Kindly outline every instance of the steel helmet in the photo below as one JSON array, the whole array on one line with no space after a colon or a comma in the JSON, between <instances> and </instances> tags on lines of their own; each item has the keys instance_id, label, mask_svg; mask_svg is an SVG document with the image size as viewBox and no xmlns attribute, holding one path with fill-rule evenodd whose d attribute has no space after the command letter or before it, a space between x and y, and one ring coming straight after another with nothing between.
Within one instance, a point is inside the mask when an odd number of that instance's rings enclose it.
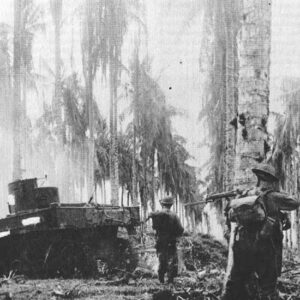
<instances>
[{"instance_id":1,"label":"steel helmet","mask_svg":"<svg viewBox=\"0 0 300 300\"><path fill-rule=\"evenodd\" d=\"M253 167L252 172L259 178L269 181L277 181L279 180L277 176L276 177L276 172L274 167L268 164L261 164L254 168Z\"/></svg>"},{"instance_id":2,"label":"steel helmet","mask_svg":"<svg viewBox=\"0 0 300 300\"><path fill-rule=\"evenodd\" d=\"M172 206L174 202L174 198L171 196L163 198L160 200L161 205L163 205Z\"/></svg>"}]
</instances>

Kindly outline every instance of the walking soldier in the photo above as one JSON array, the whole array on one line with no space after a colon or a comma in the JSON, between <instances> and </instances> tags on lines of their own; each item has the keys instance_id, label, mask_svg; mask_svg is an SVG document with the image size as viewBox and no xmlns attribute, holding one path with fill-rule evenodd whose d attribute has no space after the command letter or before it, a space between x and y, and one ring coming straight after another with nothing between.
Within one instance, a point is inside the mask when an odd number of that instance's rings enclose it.
<instances>
[{"instance_id":1,"label":"walking soldier","mask_svg":"<svg viewBox=\"0 0 300 300\"><path fill-rule=\"evenodd\" d=\"M177 215L170 210L170 209L173 204L173 197L166 197L168 198L161 199L160 202L162 206L162 210L157 212L151 213L146 221L150 218L152 219L152 225L154 230L156 230L156 251L158 256L159 262L158 276L161 283L164 283L165 272L168 276L168 283L173 283L173 279L177 276L178 270L177 241L178 238L182 235L184 230L179 219Z\"/></svg>"}]
</instances>

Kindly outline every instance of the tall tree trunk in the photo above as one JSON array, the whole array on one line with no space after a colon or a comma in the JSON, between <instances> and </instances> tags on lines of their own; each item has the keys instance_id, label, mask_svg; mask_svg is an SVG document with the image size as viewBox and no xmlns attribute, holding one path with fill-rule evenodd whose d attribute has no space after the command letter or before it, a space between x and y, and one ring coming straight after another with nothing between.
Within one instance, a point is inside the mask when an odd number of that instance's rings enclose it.
<instances>
[{"instance_id":1,"label":"tall tree trunk","mask_svg":"<svg viewBox=\"0 0 300 300\"><path fill-rule=\"evenodd\" d=\"M136 107L138 102L139 96L139 57L138 44L136 43L135 63L135 67L134 74L135 72L134 85L134 97L133 118L133 154L132 175L132 205L136 206L137 204L138 206L137 187L137 180L136 159L136 144L137 140L136 136L137 128L137 111Z\"/></svg>"},{"instance_id":2,"label":"tall tree trunk","mask_svg":"<svg viewBox=\"0 0 300 300\"><path fill-rule=\"evenodd\" d=\"M117 86L115 86L114 89L114 113L113 117L114 121L114 127L113 125L114 130L113 139L113 148L114 156L113 154L114 160L114 170L115 174L114 179L115 179L114 186L114 194L115 192L113 199L115 199L117 205L119 205L119 167L118 140L118 103L117 90ZM117 85L117 72L116 67L114 62L114 70L115 74L114 79L114 84Z\"/></svg>"},{"instance_id":3,"label":"tall tree trunk","mask_svg":"<svg viewBox=\"0 0 300 300\"><path fill-rule=\"evenodd\" d=\"M237 140L235 168L235 181L236 187L245 188L256 182L256 178L250 169L256 164L266 158L266 146L267 134L266 127L269 111L269 85L270 63L271 27L271 1L252 0L243 1L241 27L237 42L239 57L238 104L238 111L239 119L237 125Z\"/></svg>"},{"instance_id":4,"label":"tall tree trunk","mask_svg":"<svg viewBox=\"0 0 300 300\"><path fill-rule=\"evenodd\" d=\"M21 122L21 151L23 158L21 164L21 168L25 173L27 170L27 161L28 155L27 151L28 146L27 137L28 139L27 120L27 113L26 109L27 101L27 81L26 62L22 62L21 69L22 83L22 87L21 91L22 91L21 112L21 117L22 115Z\"/></svg>"},{"instance_id":5,"label":"tall tree trunk","mask_svg":"<svg viewBox=\"0 0 300 300\"><path fill-rule=\"evenodd\" d=\"M5 36L3 31L2 34L2 38L0 41L0 79L1 77L0 86L0 128L2 136L2 140L6 143L2 143L0 150L0 165L2 169L0 176L0 195L1 199L6 199L7 195L7 182L12 179L12 171L13 156L11 155L13 147L13 120L12 111L14 103L12 97L11 75L10 56L8 50L8 31ZM0 216L4 217L7 211L7 204L5 201L1 201L0 206Z\"/></svg>"},{"instance_id":6,"label":"tall tree trunk","mask_svg":"<svg viewBox=\"0 0 300 300\"><path fill-rule=\"evenodd\" d=\"M151 165L151 207L152 211L154 211L156 210L155 195L155 148L153 147L150 159ZM176 197L176 202L177 200L177 195Z\"/></svg>"},{"instance_id":7,"label":"tall tree trunk","mask_svg":"<svg viewBox=\"0 0 300 300\"><path fill-rule=\"evenodd\" d=\"M21 179L22 175L21 166L21 107L21 14L22 0L14 0L14 49L13 72L13 83L14 81L13 89L14 87L13 96L14 101L13 110L13 121L14 125L13 144L13 180Z\"/></svg>"},{"instance_id":8,"label":"tall tree trunk","mask_svg":"<svg viewBox=\"0 0 300 300\"><path fill-rule=\"evenodd\" d=\"M118 161L117 136L117 117L118 119L117 112L117 72L115 64L116 64L115 59L114 53L114 49L112 47L110 50L110 70L109 74L110 78L110 145L110 170L111 192L111 201L112 205L119 205L119 194Z\"/></svg>"},{"instance_id":9,"label":"tall tree trunk","mask_svg":"<svg viewBox=\"0 0 300 300\"><path fill-rule=\"evenodd\" d=\"M54 125L56 129L56 133L58 140L58 145L56 145L55 153L55 157L56 183L61 191L61 197L64 201L68 201L68 195L67 190L68 188L66 174L64 173L66 162L65 154L63 150L64 140L63 117L62 87L61 78L61 34L62 4L62 0L50 0L50 5L53 19L54 31L55 35L54 39L55 73L55 77L54 96L53 100L52 109L54 117Z\"/></svg>"},{"instance_id":10,"label":"tall tree trunk","mask_svg":"<svg viewBox=\"0 0 300 300\"><path fill-rule=\"evenodd\" d=\"M145 152L143 158L142 156L143 174L143 195L141 198L142 205L143 207L144 215L144 219L146 219L148 210L148 195L147 178L147 159L146 154Z\"/></svg>"},{"instance_id":11,"label":"tall tree trunk","mask_svg":"<svg viewBox=\"0 0 300 300\"><path fill-rule=\"evenodd\" d=\"M106 193L106 182L105 184L106 180L105 178L103 181L104 196L104 204L107 204Z\"/></svg>"},{"instance_id":12,"label":"tall tree trunk","mask_svg":"<svg viewBox=\"0 0 300 300\"><path fill-rule=\"evenodd\" d=\"M139 21L138 26L135 38L134 63L135 66L134 71L134 93L133 124L133 153L132 176L132 205L137 206L138 204L137 180L136 159L136 145L137 139L136 135L137 131L137 107L139 99L139 85L140 63L140 56L139 51L140 53L141 35L141 26ZM138 1L136 2L138 15L141 15L141 11L140 2Z\"/></svg>"},{"instance_id":13,"label":"tall tree trunk","mask_svg":"<svg viewBox=\"0 0 300 300\"><path fill-rule=\"evenodd\" d=\"M225 105L224 130L225 153L224 162L224 186L225 190L232 190L234 182L234 163L235 157L236 135L236 131L235 127L231 125L231 121L236 117L237 110L236 83L237 74L236 61L236 36L239 22L237 21L238 13L238 9L237 0L224 0L223 5L224 22L226 41L225 73L226 91Z\"/></svg>"},{"instance_id":14,"label":"tall tree trunk","mask_svg":"<svg viewBox=\"0 0 300 300\"><path fill-rule=\"evenodd\" d=\"M61 147L63 141L62 118L62 97L61 74L61 34L60 30L61 26L62 10L62 0L51 0L51 6L53 18L55 33L55 82L54 101L53 105L54 109L54 113L56 121L59 134L59 141Z\"/></svg>"},{"instance_id":15,"label":"tall tree trunk","mask_svg":"<svg viewBox=\"0 0 300 300\"><path fill-rule=\"evenodd\" d=\"M214 39L215 45L213 51L213 57L214 63L213 67L212 80L213 88L212 93L212 97L220 103L224 102L225 96L224 75L224 55L225 51L224 38L224 17L222 13L222 5L220 0L213 1L214 9L214 13L213 17L214 21ZM222 160L223 151L219 151L220 158L219 159L219 163L216 167L215 174L215 186L212 188L215 190L223 190L223 178L224 160ZM224 122L219 122L217 137L216 136L217 140L222 139L223 125ZM224 105L218 105L221 107ZM222 115L221 118L225 118Z\"/></svg>"},{"instance_id":16,"label":"tall tree trunk","mask_svg":"<svg viewBox=\"0 0 300 300\"><path fill-rule=\"evenodd\" d=\"M122 185L121 188L121 205L123 208L124 204L124 185Z\"/></svg>"},{"instance_id":17,"label":"tall tree trunk","mask_svg":"<svg viewBox=\"0 0 300 300\"><path fill-rule=\"evenodd\" d=\"M93 195L94 185L94 147L95 149L94 140L94 126L93 103L93 81L92 66L93 62L92 61L93 29L93 25L91 19L93 6L92 5L92 1L88 0L86 3L86 8L87 10L86 15L87 21L88 49L87 58L86 91L86 101L88 124L88 128L89 134L87 138L88 149L87 164L87 187L88 197L91 197Z\"/></svg>"}]
</instances>

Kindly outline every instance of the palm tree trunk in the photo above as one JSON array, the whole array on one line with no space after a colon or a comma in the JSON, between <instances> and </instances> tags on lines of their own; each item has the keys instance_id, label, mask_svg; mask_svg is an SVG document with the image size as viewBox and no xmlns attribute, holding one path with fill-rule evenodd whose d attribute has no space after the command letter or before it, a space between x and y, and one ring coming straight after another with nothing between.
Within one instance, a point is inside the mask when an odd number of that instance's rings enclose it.
<instances>
[{"instance_id":1,"label":"palm tree trunk","mask_svg":"<svg viewBox=\"0 0 300 300\"><path fill-rule=\"evenodd\" d=\"M113 47L110 51L110 70L109 74L110 78L110 145L111 143L110 152L110 170L111 192L111 205L119 205L119 191L118 168L118 161L117 138L117 94L117 77L115 63L114 51Z\"/></svg>"},{"instance_id":2,"label":"palm tree trunk","mask_svg":"<svg viewBox=\"0 0 300 300\"><path fill-rule=\"evenodd\" d=\"M151 163L151 207L152 211L154 211L156 210L155 197L155 148L153 147L150 159Z\"/></svg>"},{"instance_id":3,"label":"palm tree trunk","mask_svg":"<svg viewBox=\"0 0 300 300\"><path fill-rule=\"evenodd\" d=\"M117 100L118 102L117 95L117 88L115 85L114 90L114 117L113 115L114 123L114 127L113 125L114 130L113 141L114 163L115 180L114 187L115 194L114 199L116 199L116 205L119 205L119 161L118 156L119 158L118 151L118 107ZM115 75L114 78L114 84L117 85L117 76ZM116 74L117 71L114 63L114 70L115 74Z\"/></svg>"},{"instance_id":4,"label":"palm tree trunk","mask_svg":"<svg viewBox=\"0 0 300 300\"><path fill-rule=\"evenodd\" d=\"M236 75L236 43L237 23L236 19L237 15L237 5L236 0L225 0L223 3L223 12L225 19L226 47L225 70L226 73L225 78L226 86L225 109L225 122L224 126L225 130L225 148L224 167L225 171L224 178L224 186L225 190L232 190L234 181L234 161L235 157L236 135L235 127L229 123L236 117L237 105L237 100L235 95L236 81L235 79Z\"/></svg>"},{"instance_id":5,"label":"palm tree trunk","mask_svg":"<svg viewBox=\"0 0 300 300\"><path fill-rule=\"evenodd\" d=\"M148 196L147 179L147 158L145 153L144 152L144 157L142 158L143 170L143 188L144 186L143 193L142 202L144 214L144 219L146 219L148 210L148 200L147 202Z\"/></svg>"},{"instance_id":6,"label":"palm tree trunk","mask_svg":"<svg viewBox=\"0 0 300 300\"><path fill-rule=\"evenodd\" d=\"M137 188L137 179L136 160L136 112L134 112L133 121L133 141L132 168L132 204L133 206L137 206L138 205Z\"/></svg>"},{"instance_id":7,"label":"palm tree trunk","mask_svg":"<svg viewBox=\"0 0 300 300\"><path fill-rule=\"evenodd\" d=\"M1 98L0 107L0 125L2 129L2 140L6 142L2 144L0 151L0 162L2 166L4 164L8 167L2 169L0 176L0 197L5 200L7 196L7 181L11 179L12 175L13 155L11 155L13 147L13 124L12 109L14 104L12 94L11 77L11 73L10 56L8 50L8 31L6 37L3 32L0 50L0 65L2 66L0 70L0 100ZM5 201L1 201L0 206L1 211L3 216L7 209L7 205Z\"/></svg>"},{"instance_id":8,"label":"palm tree trunk","mask_svg":"<svg viewBox=\"0 0 300 300\"><path fill-rule=\"evenodd\" d=\"M122 185L121 188L121 205L123 208L124 204L124 185Z\"/></svg>"},{"instance_id":9,"label":"palm tree trunk","mask_svg":"<svg viewBox=\"0 0 300 300\"><path fill-rule=\"evenodd\" d=\"M105 184L106 180L104 178L103 182L104 196L104 204L107 204L106 197L106 182Z\"/></svg>"},{"instance_id":10,"label":"palm tree trunk","mask_svg":"<svg viewBox=\"0 0 300 300\"><path fill-rule=\"evenodd\" d=\"M213 9L211 19L212 17L213 33L213 44L211 58L213 61L211 73L211 83L213 87L211 94L212 99L217 103L215 104L221 108L219 109L224 109L225 91L225 87L226 87L224 75L225 71L225 46L224 23L224 14L222 11L222 0L212 0L210 5ZM215 143L219 146L216 151L216 155L217 159L215 167L215 173L213 185L215 190L223 190L224 166L224 152L224 133L223 135L224 127L224 114L219 114L219 119L215 126L217 127L216 134L213 138ZM208 10L212 9L209 6Z\"/></svg>"},{"instance_id":11,"label":"palm tree trunk","mask_svg":"<svg viewBox=\"0 0 300 300\"><path fill-rule=\"evenodd\" d=\"M61 191L61 196L64 201L68 200L67 185L67 177L64 173L65 167L66 165L65 154L63 150L64 141L63 116L62 88L61 79L61 29L62 7L62 0L50 0L50 4L52 15L54 28L55 38L54 42L55 70L55 77L54 96L53 100L52 109L54 117L54 126L56 127L57 131L58 144L56 145L55 154L56 175L57 184Z\"/></svg>"},{"instance_id":12,"label":"palm tree trunk","mask_svg":"<svg viewBox=\"0 0 300 300\"><path fill-rule=\"evenodd\" d=\"M59 141L61 146L63 142L62 119L62 98L61 75L61 34L60 30L62 13L62 0L51 0L51 5L53 16L54 25L55 31L55 80L54 103L54 111L58 129L59 131Z\"/></svg>"},{"instance_id":13,"label":"palm tree trunk","mask_svg":"<svg viewBox=\"0 0 300 300\"><path fill-rule=\"evenodd\" d=\"M86 89L86 101L88 124L88 128L89 134L87 140L88 149L87 162L87 185L88 199L93 195L94 185L94 126L93 103L93 85L92 62L92 48L93 40L92 42L93 36L93 25L91 21L92 10L93 8L91 0L88 0L86 3L87 32L88 38L87 68Z\"/></svg>"},{"instance_id":14,"label":"palm tree trunk","mask_svg":"<svg viewBox=\"0 0 300 300\"><path fill-rule=\"evenodd\" d=\"M137 180L136 159L136 135L137 129L136 131L137 121L137 112L136 107L139 95L139 82L138 75L139 71L138 58L138 53L136 59L135 65L136 63L135 70L135 83L134 98L133 119L133 153L132 162L133 160L132 167L132 203L134 206L138 205L137 196Z\"/></svg>"},{"instance_id":15,"label":"palm tree trunk","mask_svg":"<svg viewBox=\"0 0 300 300\"><path fill-rule=\"evenodd\" d=\"M14 131L13 140L13 178L14 180L22 178L21 165L21 122L20 124L21 116L21 4L22 0L14 0L14 49L13 72L14 87L13 96L14 101L13 112Z\"/></svg>"},{"instance_id":16,"label":"palm tree trunk","mask_svg":"<svg viewBox=\"0 0 300 300\"><path fill-rule=\"evenodd\" d=\"M27 100L27 89L26 91L27 85L27 74L25 65L24 61L21 66L22 88L22 95L21 108L22 106L21 113L21 117L22 115L21 122L21 128L22 134L21 132L22 137L21 144L21 152L23 157L21 165L23 172L27 172L27 159L28 155L27 150L27 139L28 135L27 128L27 114L26 110Z\"/></svg>"},{"instance_id":17,"label":"palm tree trunk","mask_svg":"<svg viewBox=\"0 0 300 300\"><path fill-rule=\"evenodd\" d=\"M136 148L137 116L137 107L139 99L139 75L140 63L139 56L140 40L141 30L140 26L140 22L139 21L138 26L137 35L135 39L135 54L134 61L135 59L134 82L134 97L133 120L133 154L132 175L133 173L132 180L132 203L135 207L136 206L138 205L137 188L137 181L136 158ZM138 14L140 11L140 7L138 1L137 3L137 8Z\"/></svg>"},{"instance_id":18,"label":"palm tree trunk","mask_svg":"<svg viewBox=\"0 0 300 300\"><path fill-rule=\"evenodd\" d=\"M297 191L297 197L299 200L300 188L300 157L299 153L300 155L299 149L300 151L300 136L298 136L297 139L296 149L295 153L296 159L296 167L295 165L296 171L296 179L295 179ZM296 212L296 221L297 247L298 251L300 248L300 214L299 207Z\"/></svg>"},{"instance_id":19,"label":"palm tree trunk","mask_svg":"<svg viewBox=\"0 0 300 300\"><path fill-rule=\"evenodd\" d=\"M253 165L266 158L265 145L267 138L266 127L269 111L269 85L270 63L271 27L271 1L250 0L252 1L243 1L241 27L237 42L239 57L238 104L238 111L239 119L237 131L237 140L235 168L235 186L241 188L246 188L255 183L256 179L255 175L250 171Z\"/></svg>"}]
</instances>

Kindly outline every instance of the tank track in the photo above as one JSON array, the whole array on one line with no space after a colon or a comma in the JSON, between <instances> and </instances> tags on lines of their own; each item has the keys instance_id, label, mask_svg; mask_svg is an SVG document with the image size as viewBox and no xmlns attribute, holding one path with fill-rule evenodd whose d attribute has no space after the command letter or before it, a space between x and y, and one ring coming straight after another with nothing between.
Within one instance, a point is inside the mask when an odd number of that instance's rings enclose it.
<instances>
[{"instance_id":1,"label":"tank track","mask_svg":"<svg viewBox=\"0 0 300 300\"><path fill-rule=\"evenodd\" d=\"M125 272L132 272L137 265L138 259L129 239L117 238L117 235L109 231L104 232L100 230L94 229L81 230L75 229L63 229L65 230L41 231L36 231L4 237L0 241L0 275L7 275L11 270L18 274L22 274L29 278L54 278L58 277L69 278L81 278L96 277L100 275L99 262L104 262L107 266L107 272L111 272L123 270Z\"/></svg>"}]
</instances>

